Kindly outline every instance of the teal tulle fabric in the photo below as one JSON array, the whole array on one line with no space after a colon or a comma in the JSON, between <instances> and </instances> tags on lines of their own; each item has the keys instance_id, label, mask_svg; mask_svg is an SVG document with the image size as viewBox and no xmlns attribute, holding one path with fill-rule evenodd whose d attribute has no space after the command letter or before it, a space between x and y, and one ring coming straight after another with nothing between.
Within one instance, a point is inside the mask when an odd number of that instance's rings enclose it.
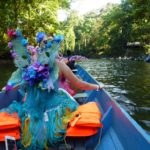
<instances>
[{"instance_id":1,"label":"teal tulle fabric","mask_svg":"<svg viewBox=\"0 0 150 150\"><path fill-rule=\"evenodd\" d=\"M59 78L58 77L58 69L57 65L55 61L58 53L60 42L60 37L54 37L54 41L46 41L44 47L42 43L38 43L42 46L35 50L38 55L36 63L36 67L32 65L36 62L32 62L31 56L26 47L28 42L23 38L20 30L12 31L9 34L12 39L13 37L12 43L10 43L10 47L15 47L15 50L12 51L16 53L17 57L15 57L15 63L18 68L12 75L8 81L8 85L14 86L21 85L19 90L23 98L21 102L17 102L14 100L12 104L8 107L0 111L6 111L10 113L17 112L21 120L21 144L23 149L32 150L37 150L37 149L41 150L45 149L50 146L54 146L58 145L62 141L63 141L66 135L66 131L68 122L72 116L72 112L76 110L79 104L63 89L59 89L58 82ZM40 33L37 37L38 42L42 41L44 34ZM42 79L40 72L45 69L46 73ZM29 79L31 79L35 82L29 82ZM38 69L41 71L34 70L32 69ZM25 60L23 55L27 58ZM26 71L30 71L29 73ZM20 45L23 44L23 46Z\"/></svg>"},{"instance_id":2,"label":"teal tulle fabric","mask_svg":"<svg viewBox=\"0 0 150 150\"><path fill-rule=\"evenodd\" d=\"M58 146L59 142L63 141L65 137L66 133L67 126L67 122L66 122L62 120L72 114L70 113L76 110L78 106L78 103L66 92L62 89L60 89L57 91L53 91L49 92L46 90L42 90L39 88L29 86L28 85L26 90L27 94L26 100L23 104L22 102L19 103L15 101L7 108L4 110L10 113L17 112L18 112L19 117L21 118L22 126L21 132L22 136L21 143L22 141L22 146L26 149L32 150L33 149L41 149L41 150L49 146L53 147ZM30 124L26 125L26 119L28 119L29 123Z\"/></svg>"}]
</instances>

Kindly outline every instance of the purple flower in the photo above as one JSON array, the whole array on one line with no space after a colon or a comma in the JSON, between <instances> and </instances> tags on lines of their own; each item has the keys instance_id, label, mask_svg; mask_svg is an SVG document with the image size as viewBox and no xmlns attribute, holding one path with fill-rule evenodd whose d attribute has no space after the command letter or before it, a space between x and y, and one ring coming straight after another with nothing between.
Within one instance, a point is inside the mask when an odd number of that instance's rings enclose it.
<instances>
[{"instance_id":1,"label":"purple flower","mask_svg":"<svg viewBox=\"0 0 150 150\"><path fill-rule=\"evenodd\" d=\"M36 70L38 70L40 66L40 63L39 62L35 62L33 65L33 68Z\"/></svg>"},{"instance_id":2,"label":"purple flower","mask_svg":"<svg viewBox=\"0 0 150 150\"><path fill-rule=\"evenodd\" d=\"M28 74L26 73L28 72L24 73L23 78L24 80L29 81L30 78Z\"/></svg>"},{"instance_id":3,"label":"purple flower","mask_svg":"<svg viewBox=\"0 0 150 150\"><path fill-rule=\"evenodd\" d=\"M12 42L8 42L8 47L11 49L13 46Z\"/></svg>"},{"instance_id":4,"label":"purple flower","mask_svg":"<svg viewBox=\"0 0 150 150\"><path fill-rule=\"evenodd\" d=\"M28 45L27 48L29 51L35 48L33 47L35 46L30 45Z\"/></svg>"},{"instance_id":5,"label":"purple flower","mask_svg":"<svg viewBox=\"0 0 150 150\"><path fill-rule=\"evenodd\" d=\"M33 66L29 66L27 69L28 73L30 78L36 78L36 71L35 71Z\"/></svg>"},{"instance_id":6,"label":"purple flower","mask_svg":"<svg viewBox=\"0 0 150 150\"><path fill-rule=\"evenodd\" d=\"M29 54L30 52L32 56L33 55L37 53L37 47L35 47L30 45L28 46L27 47L27 48L29 52Z\"/></svg>"},{"instance_id":7,"label":"purple flower","mask_svg":"<svg viewBox=\"0 0 150 150\"><path fill-rule=\"evenodd\" d=\"M46 68L41 72L42 74L43 79L44 78L48 78L49 76L49 69L46 69Z\"/></svg>"},{"instance_id":8,"label":"purple flower","mask_svg":"<svg viewBox=\"0 0 150 150\"><path fill-rule=\"evenodd\" d=\"M14 59L17 55L17 54L15 50L11 50L10 53L11 51L11 55Z\"/></svg>"},{"instance_id":9,"label":"purple flower","mask_svg":"<svg viewBox=\"0 0 150 150\"><path fill-rule=\"evenodd\" d=\"M48 80L50 74L49 73L49 67L47 65L43 65L38 62L35 63L25 69L23 73L23 79L29 83L30 86L31 84L31 86L39 83L42 82L42 83L46 81L47 80Z\"/></svg>"},{"instance_id":10,"label":"purple flower","mask_svg":"<svg viewBox=\"0 0 150 150\"><path fill-rule=\"evenodd\" d=\"M6 91L8 91L12 90L13 86L9 85L6 85L5 87Z\"/></svg>"},{"instance_id":11,"label":"purple flower","mask_svg":"<svg viewBox=\"0 0 150 150\"><path fill-rule=\"evenodd\" d=\"M44 66L40 66L38 69L38 73L39 72L44 70Z\"/></svg>"}]
</instances>

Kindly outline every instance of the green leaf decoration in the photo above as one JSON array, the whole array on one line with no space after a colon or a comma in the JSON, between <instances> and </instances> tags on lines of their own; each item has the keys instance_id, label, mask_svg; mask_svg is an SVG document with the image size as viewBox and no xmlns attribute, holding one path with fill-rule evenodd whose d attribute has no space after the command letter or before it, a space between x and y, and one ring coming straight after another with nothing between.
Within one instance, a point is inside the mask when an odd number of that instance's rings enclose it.
<instances>
[{"instance_id":1,"label":"green leaf decoration","mask_svg":"<svg viewBox=\"0 0 150 150\"><path fill-rule=\"evenodd\" d=\"M46 56L49 57L50 56L48 52L45 52Z\"/></svg>"}]
</instances>

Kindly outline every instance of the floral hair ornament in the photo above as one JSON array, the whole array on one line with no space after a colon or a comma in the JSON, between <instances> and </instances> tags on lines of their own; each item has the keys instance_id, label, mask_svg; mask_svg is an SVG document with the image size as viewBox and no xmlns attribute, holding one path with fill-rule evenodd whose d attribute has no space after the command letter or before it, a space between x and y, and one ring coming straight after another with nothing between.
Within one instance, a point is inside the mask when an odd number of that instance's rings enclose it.
<instances>
[{"instance_id":1,"label":"floral hair ornament","mask_svg":"<svg viewBox=\"0 0 150 150\"><path fill-rule=\"evenodd\" d=\"M47 65L43 65L38 62L35 62L35 63L24 69L23 75L23 79L28 82L30 86L38 85L42 80L43 83L47 81L49 77L49 67Z\"/></svg>"},{"instance_id":2,"label":"floral hair ornament","mask_svg":"<svg viewBox=\"0 0 150 150\"><path fill-rule=\"evenodd\" d=\"M38 32L36 35L36 40L39 45L35 47L31 45L28 45L28 41L27 39L23 37L21 30L17 29L15 30L17 31L10 29L12 30L8 30L8 35L11 40L8 44L8 46L11 50L11 53L14 59L15 65L22 70L22 77L23 81L21 82L25 82L27 83L31 86L36 86L42 89L48 89L48 91L57 89L57 87L55 84L58 80L58 69L55 61L58 55L59 50L61 41L65 38L61 35L56 35L51 38L48 38L44 32Z\"/></svg>"}]
</instances>

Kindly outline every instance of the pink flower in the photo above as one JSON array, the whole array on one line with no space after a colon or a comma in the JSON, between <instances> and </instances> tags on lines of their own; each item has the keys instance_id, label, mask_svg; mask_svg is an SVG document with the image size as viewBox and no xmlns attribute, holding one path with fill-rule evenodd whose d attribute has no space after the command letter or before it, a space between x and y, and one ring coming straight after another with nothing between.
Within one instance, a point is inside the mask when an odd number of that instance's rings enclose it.
<instances>
[{"instance_id":1,"label":"pink flower","mask_svg":"<svg viewBox=\"0 0 150 150\"><path fill-rule=\"evenodd\" d=\"M7 34L9 38L17 37L16 36L16 31L12 29L8 29Z\"/></svg>"},{"instance_id":2,"label":"pink flower","mask_svg":"<svg viewBox=\"0 0 150 150\"><path fill-rule=\"evenodd\" d=\"M32 54L30 55L35 55L37 52L37 48L33 46L29 45L30 46L27 46L28 51Z\"/></svg>"}]
</instances>

